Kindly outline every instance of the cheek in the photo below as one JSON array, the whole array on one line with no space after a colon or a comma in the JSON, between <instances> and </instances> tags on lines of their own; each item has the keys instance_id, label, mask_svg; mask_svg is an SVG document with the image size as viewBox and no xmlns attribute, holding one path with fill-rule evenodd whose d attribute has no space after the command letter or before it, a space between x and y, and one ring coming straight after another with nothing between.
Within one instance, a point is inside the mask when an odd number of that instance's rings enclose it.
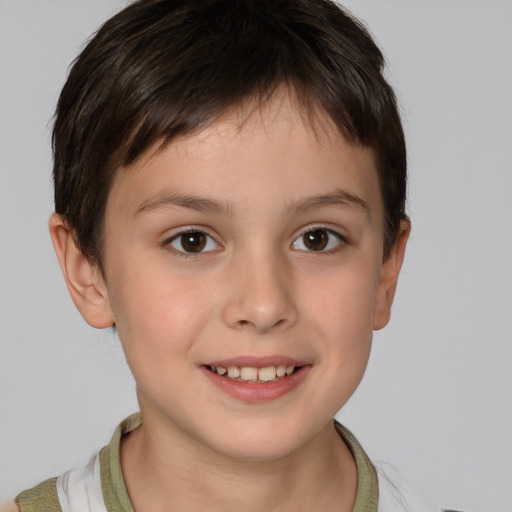
<instances>
[{"instance_id":1,"label":"cheek","mask_svg":"<svg viewBox=\"0 0 512 512\"><path fill-rule=\"evenodd\" d=\"M328 274L325 278L316 280L315 286L311 287L309 294L304 287L303 293L309 305L305 310L309 316L309 322L316 327L318 340L325 340L323 349L328 358L328 365L331 377L339 384L338 389L353 388L361 379L369 357L373 333L372 319L379 273L378 266L360 260Z\"/></svg>"},{"instance_id":2,"label":"cheek","mask_svg":"<svg viewBox=\"0 0 512 512\"><path fill-rule=\"evenodd\" d=\"M146 361L169 357L188 351L210 315L212 302L200 282L191 282L153 266L153 268L133 273L121 272L129 278L115 280L118 286L114 286L111 295L111 301L117 328L129 363L136 361Z\"/></svg>"},{"instance_id":3,"label":"cheek","mask_svg":"<svg viewBox=\"0 0 512 512\"><path fill-rule=\"evenodd\" d=\"M379 276L378 267L362 259L335 270L331 269L323 274L318 274L313 278L307 277L304 281L302 287L302 294L305 301L309 304L308 308L317 320L324 318L323 324L327 330L337 331L354 330L354 332L372 330L372 319Z\"/></svg>"}]
</instances>

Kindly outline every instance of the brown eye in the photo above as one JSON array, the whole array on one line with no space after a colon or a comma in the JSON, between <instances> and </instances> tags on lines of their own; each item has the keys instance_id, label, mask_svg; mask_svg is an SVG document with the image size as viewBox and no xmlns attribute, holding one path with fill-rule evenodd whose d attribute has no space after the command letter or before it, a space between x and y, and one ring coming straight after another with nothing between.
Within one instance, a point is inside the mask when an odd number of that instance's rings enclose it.
<instances>
[{"instance_id":1,"label":"brown eye","mask_svg":"<svg viewBox=\"0 0 512 512\"><path fill-rule=\"evenodd\" d=\"M292 243L292 248L297 250L318 252L323 251L325 252L343 245L346 241L343 236L329 229L312 229L305 232Z\"/></svg>"},{"instance_id":2,"label":"brown eye","mask_svg":"<svg viewBox=\"0 0 512 512\"><path fill-rule=\"evenodd\" d=\"M324 230L315 230L307 232L303 235L303 240L306 247L311 250L315 251L319 251L325 249L329 240L328 233Z\"/></svg>"},{"instance_id":3,"label":"brown eye","mask_svg":"<svg viewBox=\"0 0 512 512\"><path fill-rule=\"evenodd\" d=\"M217 250L221 247L215 242L211 236L201 231L186 231L176 235L168 242L171 247L179 252L190 253L199 253Z\"/></svg>"},{"instance_id":4,"label":"brown eye","mask_svg":"<svg viewBox=\"0 0 512 512\"><path fill-rule=\"evenodd\" d=\"M203 250L206 244L206 237L204 233L198 232L192 232L188 233L181 234L180 240L182 248L187 252L199 252Z\"/></svg>"}]
</instances>

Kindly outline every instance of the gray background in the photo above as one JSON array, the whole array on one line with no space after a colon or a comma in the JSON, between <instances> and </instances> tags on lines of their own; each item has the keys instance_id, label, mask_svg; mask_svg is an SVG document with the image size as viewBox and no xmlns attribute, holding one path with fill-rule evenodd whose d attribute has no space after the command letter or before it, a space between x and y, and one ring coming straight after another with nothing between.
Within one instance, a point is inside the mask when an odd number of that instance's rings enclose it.
<instances>
[{"instance_id":1,"label":"gray background","mask_svg":"<svg viewBox=\"0 0 512 512\"><path fill-rule=\"evenodd\" d=\"M377 334L368 371L360 389L338 417L356 433L373 458L394 464L438 504L471 511L512 512L512 337L509 326L512 315L512 185L510 155L512 148L512 2L508 0L387 1L353 0L344 3L367 22L388 57L390 81L397 87L407 134L410 159L410 214L414 226L390 326ZM107 442L117 423L136 408L133 383L114 335L88 328L74 309L61 277L46 228L51 209L49 121L68 66L85 39L104 19L124 5L122 0L0 0L0 213L1 217L0 286L0 499L12 496L18 491L88 460L90 455Z\"/></svg>"}]
</instances>

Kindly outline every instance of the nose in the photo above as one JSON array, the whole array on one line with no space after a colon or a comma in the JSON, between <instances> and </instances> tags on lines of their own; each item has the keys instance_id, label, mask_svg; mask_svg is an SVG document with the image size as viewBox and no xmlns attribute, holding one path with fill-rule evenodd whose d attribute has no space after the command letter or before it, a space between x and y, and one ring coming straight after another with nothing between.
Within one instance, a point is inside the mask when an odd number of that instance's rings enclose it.
<instances>
[{"instance_id":1,"label":"nose","mask_svg":"<svg viewBox=\"0 0 512 512\"><path fill-rule=\"evenodd\" d=\"M270 254L260 254L259 257L250 258L241 258L231 269L226 300L223 307L222 314L225 324L234 329L248 329L258 333L272 332L285 330L297 322L298 313L294 298L292 273L285 262L281 259Z\"/></svg>"}]
</instances>

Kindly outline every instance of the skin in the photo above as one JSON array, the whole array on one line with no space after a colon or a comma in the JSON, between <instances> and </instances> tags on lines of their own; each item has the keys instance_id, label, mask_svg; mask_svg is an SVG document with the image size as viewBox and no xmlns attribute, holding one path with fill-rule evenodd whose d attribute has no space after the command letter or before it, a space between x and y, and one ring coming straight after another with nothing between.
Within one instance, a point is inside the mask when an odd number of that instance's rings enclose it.
<instances>
[{"instance_id":1,"label":"skin","mask_svg":"<svg viewBox=\"0 0 512 512\"><path fill-rule=\"evenodd\" d=\"M5 504L0 504L0 512L17 512L19 511L18 507L15 502L12 502Z\"/></svg>"},{"instance_id":2,"label":"skin","mask_svg":"<svg viewBox=\"0 0 512 512\"><path fill-rule=\"evenodd\" d=\"M373 332L387 324L409 231L406 221L388 258L383 262L383 204L371 150L349 144L326 120L313 131L288 95L280 92L269 103L259 107L241 123L238 111L230 112L204 130L147 152L131 168L118 171L109 196L105 215L104 275L79 252L61 217L53 215L49 228L71 296L86 321L99 329L115 324L136 383L144 425L124 439L121 450L123 473L135 510L275 510L352 510L357 484L355 462L333 428L332 418L357 388L367 365ZM308 371L297 386L277 399L250 402L228 395L206 378L204 364L241 356L264 357L286 356L305 363ZM208 234L204 252L188 254L182 250L180 234L185 228ZM322 231L330 242L325 250L312 251L304 243L304 232Z\"/></svg>"}]
</instances>

